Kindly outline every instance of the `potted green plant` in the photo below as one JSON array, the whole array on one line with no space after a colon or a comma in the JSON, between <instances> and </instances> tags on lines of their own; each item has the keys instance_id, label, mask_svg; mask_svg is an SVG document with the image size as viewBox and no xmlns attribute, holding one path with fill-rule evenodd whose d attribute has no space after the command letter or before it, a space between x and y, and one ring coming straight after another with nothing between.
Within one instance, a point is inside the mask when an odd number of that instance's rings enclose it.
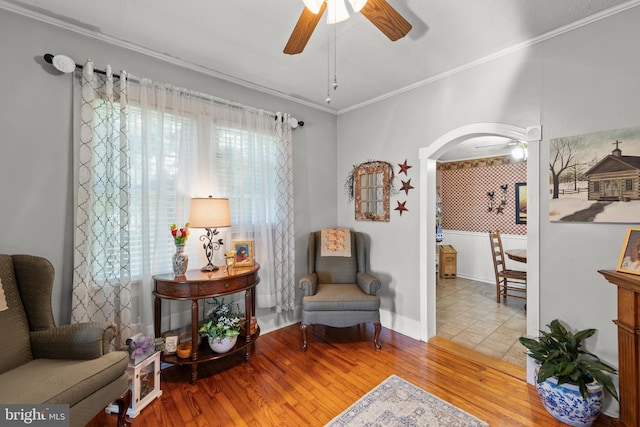
<instances>
[{"instance_id":1,"label":"potted green plant","mask_svg":"<svg viewBox=\"0 0 640 427\"><path fill-rule=\"evenodd\" d=\"M237 310L234 312L233 304L229 303L225 304L224 299L220 301L214 297L213 302L213 307L209 312L205 321L199 328L199 333L207 336L211 349L216 352L221 353L229 351L235 344L241 329L246 322L244 314L240 312L239 306L236 304Z\"/></svg>"},{"instance_id":2,"label":"potted green plant","mask_svg":"<svg viewBox=\"0 0 640 427\"><path fill-rule=\"evenodd\" d=\"M538 339L519 337L520 343L528 349L527 354L537 361L537 388L546 409L556 418L570 425L584 427L590 426L601 412L605 389L614 398L618 401L618 395L614 385L607 373L616 374L616 369L602 361L594 354L582 349L583 341L595 334L596 329L588 329L573 333L569 331L557 319L548 324L549 332L541 331Z\"/></svg>"}]
</instances>

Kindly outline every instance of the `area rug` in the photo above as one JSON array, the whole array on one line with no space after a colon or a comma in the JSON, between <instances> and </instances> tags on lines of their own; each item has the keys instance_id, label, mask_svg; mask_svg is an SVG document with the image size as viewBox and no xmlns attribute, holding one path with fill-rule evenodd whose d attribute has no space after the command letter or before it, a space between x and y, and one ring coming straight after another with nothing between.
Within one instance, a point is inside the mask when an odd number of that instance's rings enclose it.
<instances>
[{"instance_id":1,"label":"area rug","mask_svg":"<svg viewBox=\"0 0 640 427\"><path fill-rule=\"evenodd\" d=\"M460 427L489 427L486 423L395 375L392 375L327 424L328 427L351 426L377 426L384 427L399 426Z\"/></svg>"}]
</instances>

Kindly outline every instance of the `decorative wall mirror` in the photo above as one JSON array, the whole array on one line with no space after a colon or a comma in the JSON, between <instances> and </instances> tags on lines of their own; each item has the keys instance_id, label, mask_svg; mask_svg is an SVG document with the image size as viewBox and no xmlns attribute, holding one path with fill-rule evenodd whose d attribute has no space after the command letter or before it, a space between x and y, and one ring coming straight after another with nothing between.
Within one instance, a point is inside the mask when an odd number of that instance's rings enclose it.
<instances>
[{"instance_id":1,"label":"decorative wall mirror","mask_svg":"<svg viewBox=\"0 0 640 427\"><path fill-rule=\"evenodd\" d=\"M353 176L353 191L355 198L355 219L369 221L382 221L389 222L389 204L392 169L390 163L374 161L365 163L354 167Z\"/></svg>"}]
</instances>

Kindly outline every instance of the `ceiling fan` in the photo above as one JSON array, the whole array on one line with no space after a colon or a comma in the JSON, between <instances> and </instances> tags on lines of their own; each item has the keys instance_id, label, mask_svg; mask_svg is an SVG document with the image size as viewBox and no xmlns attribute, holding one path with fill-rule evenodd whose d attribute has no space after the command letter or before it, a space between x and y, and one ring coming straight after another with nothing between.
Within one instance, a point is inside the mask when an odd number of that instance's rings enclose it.
<instances>
[{"instance_id":1,"label":"ceiling fan","mask_svg":"<svg viewBox=\"0 0 640 427\"><path fill-rule=\"evenodd\" d=\"M348 18L349 14L346 7L345 0L303 0L305 7L284 49L284 53L292 55L302 53L317 24L327 8L329 9L327 19L327 23L336 23ZM374 25L391 40L395 41L405 36L412 28L411 24L384 0L348 0L355 12L360 12Z\"/></svg>"}]
</instances>

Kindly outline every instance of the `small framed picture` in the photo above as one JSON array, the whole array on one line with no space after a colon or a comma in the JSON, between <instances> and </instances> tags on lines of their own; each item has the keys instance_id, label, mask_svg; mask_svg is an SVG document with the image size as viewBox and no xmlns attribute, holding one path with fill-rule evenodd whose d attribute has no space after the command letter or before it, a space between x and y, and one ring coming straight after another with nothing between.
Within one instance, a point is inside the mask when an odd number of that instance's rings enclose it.
<instances>
[{"instance_id":1,"label":"small framed picture","mask_svg":"<svg viewBox=\"0 0 640 427\"><path fill-rule=\"evenodd\" d=\"M236 260L235 265L236 267L253 266L254 264L254 258L253 241L234 241L232 244L232 250L236 252Z\"/></svg>"},{"instance_id":2,"label":"small framed picture","mask_svg":"<svg viewBox=\"0 0 640 427\"><path fill-rule=\"evenodd\" d=\"M621 252L616 270L622 272L640 275L640 228L629 228L627 231L623 247Z\"/></svg>"}]
</instances>

